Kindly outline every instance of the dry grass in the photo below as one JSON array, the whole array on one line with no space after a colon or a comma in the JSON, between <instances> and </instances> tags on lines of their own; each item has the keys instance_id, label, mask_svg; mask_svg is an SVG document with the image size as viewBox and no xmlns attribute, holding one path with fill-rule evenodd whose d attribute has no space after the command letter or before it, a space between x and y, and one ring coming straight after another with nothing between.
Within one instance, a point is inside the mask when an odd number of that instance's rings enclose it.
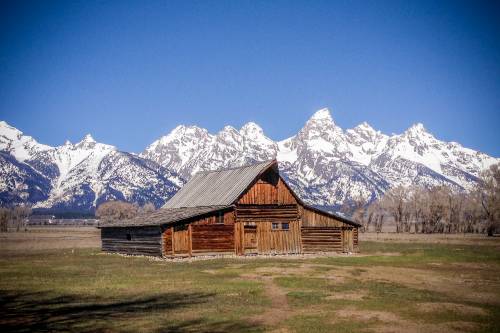
<instances>
[{"instance_id":1,"label":"dry grass","mask_svg":"<svg viewBox=\"0 0 500 333\"><path fill-rule=\"evenodd\" d=\"M0 234L0 327L1 331L26 332L30 331L127 332L342 332L499 332L496 322L500 314L500 239L485 239L477 236L362 234L361 254L353 256L240 259L224 259L177 262L153 261L143 257L136 258L102 254L99 250L99 231L93 228L45 228L23 233ZM369 241L370 237L376 237L376 241Z\"/></svg>"},{"instance_id":2,"label":"dry grass","mask_svg":"<svg viewBox=\"0 0 500 333\"><path fill-rule=\"evenodd\" d=\"M16 232L0 233L0 251L20 251L24 249L33 250L64 249L87 248L97 248L101 246L100 237L100 230L94 227L80 227L48 226L38 226L34 227L28 227L27 231Z\"/></svg>"}]
</instances>

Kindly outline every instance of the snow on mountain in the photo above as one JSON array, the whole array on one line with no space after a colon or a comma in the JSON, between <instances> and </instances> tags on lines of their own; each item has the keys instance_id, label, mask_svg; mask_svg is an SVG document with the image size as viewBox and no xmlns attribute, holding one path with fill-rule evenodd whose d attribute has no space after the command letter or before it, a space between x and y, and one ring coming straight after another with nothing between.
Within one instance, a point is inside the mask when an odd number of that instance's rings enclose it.
<instances>
[{"instance_id":1,"label":"snow on mountain","mask_svg":"<svg viewBox=\"0 0 500 333\"><path fill-rule=\"evenodd\" d=\"M281 141L271 140L257 124L250 122L238 129L227 125L215 135L197 126L179 126L154 142L138 155L118 151L115 147L96 142L89 134L76 144L68 142L58 147L43 145L4 122L0 122L0 202L7 203L28 202L39 208L53 208L71 210L92 209L105 200L116 199L142 203L149 202L161 205L188 179L197 172L237 166L277 158L283 175L302 199L311 204L334 207L359 196L373 200L393 186L418 184L424 186L447 185L458 190L470 190L477 182L480 172L500 160L464 147L457 143L440 141L427 131L422 124L415 124L400 134L388 136L376 130L365 122L351 129L344 130L335 123L329 109L322 109L313 114L296 135Z\"/></svg>"},{"instance_id":2,"label":"snow on mountain","mask_svg":"<svg viewBox=\"0 0 500 333\"><path fill-rule=\"evenodd\" d=\"M215 135L211 134L206 130L195 126L178 126L169 134L152 143L140 156L156 162L168 170L173 170L186 180L197 172L251 163L251 162L272 159L277 153L277 144L264 135L263 131L256 123L246 123L239 131L228 125Z\"/></svg>"},{"instance_id":3,"label":"snow on mountain","mask_svg":"<svg viewBox=\"0 0 500 333\"><path fill-rule=\"evenodd\" d=\"M40 144L34 139L32 137L24 135L22 132L6 123L5 121L0 121L0 149L11 154L13 156L19 161L23 162L23 161L32 157L41 152L51 149L51 147L46 145Z\"/></svg>"},{"instance_id":4,"label":"snow on mountain","mask_svg":"<svg viewBox=\"0 0 500 333\"><path fill-rule=\"evenodd\" d=\"M303 199L311 203L329 206L337 206L346 200L361 196L371 200L379 196L392 186L417 184L427 186L446 184L458 190L469 190L474 186L481 171L500 160L461 146L457 143L440 141L424 129L423 124L415 124L402 134L389 136L377 131L365 122L352 129L343 130L334 121L329 110L325 108L314 113L304 126L295 136L276 142L268 138L256 123L247 123L239 131L228 125L215 135L202 128L180 126L148 147L140 156L152 160L188 179L197 172L241 165L252 162L277 158L282 172Z\"/></svg>"},{"instance_id":5,"label":"snow on mountain","mask_svg":"<svg viewBox=\"0 0 500 333\"><path fill-rule=\"evenodd\" d=\"M150 161L131 154L118 151L116 147L96 142L89 133L80 142L73 144L66 140L64 145L55 147L39 144L32 138L3 122L0 122L0 150L2 154L0 161L0 202L9 204L19 202L29 202L36 208L41 208L74 211L86 211L94 209L99 203L111 199L125 200L141 204L151 202L160 207L183 184L183 180L175 174Z\"/></svg>"}]
</instances>

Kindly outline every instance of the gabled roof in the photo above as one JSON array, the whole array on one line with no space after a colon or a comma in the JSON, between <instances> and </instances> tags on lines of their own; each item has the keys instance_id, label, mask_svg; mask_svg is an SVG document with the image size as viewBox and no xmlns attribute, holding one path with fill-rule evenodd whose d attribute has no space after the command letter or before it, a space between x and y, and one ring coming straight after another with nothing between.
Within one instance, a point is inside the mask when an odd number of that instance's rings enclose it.
<instances>
[{"instance_id":1,"label":"gabled roof","mask_svg":"<svg viewBox=\"0 0 500 333\"><path fill-rule=\"evenodd\" d=\"M277 160L272 160L241 167L221 170L198 173L186 184L160 209L151 213L139 215L135 218L113 222L101 222L98 227L116 227L152 226L169 225L184 220L197 217L231 208L243 193L252 186L259 176L271 168L275 169L279 174ZM359 224L349 219L307 204L300 199L289 186L283 178L281 179L300 205L315 212L335 218L339 221L359 227Z\"/></svg>"},{"instance_id":2,"label":"gabled roof","mask_svg":"<svg viewBox=\"0 0 500 333\"><path fill-rule=\"evenodd\" d=\"M203 172L198 173L189 180L163 207L164 208L198 207L199 206L227 206L233 204L246 189L254 182L256 178L267 170L272 167L277 167L277 160L272 160L238 168L226 169L217 171Z\"/></svg>"},{"instance_id":3,"label":"gabled roof","mask_svg":"<svg viewBox=\"0 0 500 333\"><path fill-rule=\"evenodd\" d=\"M205 207L202 206L198 207L170 208L163 208L153 212L139 215L131 219L115 221L100 222L98 227L126 227L151 226L170 225L180 221L201 216L219 211L222 211L230 208L230 206L211 206Z\"/></svg>"}]
</instances>

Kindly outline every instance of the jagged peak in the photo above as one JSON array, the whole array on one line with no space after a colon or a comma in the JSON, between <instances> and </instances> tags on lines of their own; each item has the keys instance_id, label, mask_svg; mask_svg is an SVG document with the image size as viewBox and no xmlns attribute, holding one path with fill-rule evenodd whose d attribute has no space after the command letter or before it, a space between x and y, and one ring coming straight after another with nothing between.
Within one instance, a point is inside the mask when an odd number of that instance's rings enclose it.
<instances>
[{"instance_id":1,"label":"jagged peak","mask_svg":"<svg viewBox=\"0 0 500 333\"><path fill-rule=\"evenodd\" d=\"M224 135L225 133L238 134L239 136L239 133L237 129L232 126L228 125L227 125L223 127L223 129L219 131L218 135Z\"/></svg>"},{"instance_id":2,"label":"jagged peak","mask_svg":"<svg viewBox=\"0 0 500 333\"><path fill-rule=\"evenodd\" d=\"M242 126L240 130L240 132L263 132L263 130L259 125L254 122L248 122Z\"/></svg>"},{"instance_id":3,"label":"jagged peak","mask_svg":"<svg viewBox=\"0 0 500 333\"><path fill-rule=\"evenodd\" d=\"M80 143L96 143L96 142L92 136L91 134L86 134Z\"/></svg>"},{"instance_id":4,"label":"jagged peak","mask_svg":"<svg viewBox=\"0 0 500 333\"><path fill-rule=\"evenodd\" d=\"M71 141L70 140L66 140L64 143L64 146L68 146L72 145Z\"/></svg>"},{"instance_id":5,"label":"jagged peak","mask_svg":"<svg viewBox=\"0 0 500 333\"><path fill-rule=\"evenodd\" d=\"M419 122L414 124L410 127L403 133L406 135L412 135L410 136L425 134L431 135L430 134L425 128L423 124Z\"/></svg>"},{"instance_id":6,"label":"jagged peak","mask_svg":"<svg viewBox=\"0 0 500 333\"><path fill-rule=\"evenodd\" d=\"M162 137L162 139L170 139L176 137L180 135L192 134L197 133L209 133L206 129L199 127L195 125L187 125L189 126L183 125L179 125L173 129L168 135Z\"/></svg>"},{"instance_id":7,"label":"jagged peak","mask_svg":"<svg viewBox=\"0 0 500 333\"><path fill-rule=\"evenodd\" d=\"M354 127L354 130L368 131L371 132L377 132L372 126L365 121Z\"/></svg>"},{"instance_id":8,"label":"jagged peak","mask_svg":"<svg viewBox=\"0 0 500 333\"><path fill-rule=\"evenodd\" d=\"M253 139L262 138L260 137L265 137L263 129L257 124L253 122L249 122L242 126L239 132L242 136Z\"/></svg>"},{"instance_id":9,"label":"jagged peak","mask_svg":"<svg viewBox=\"0 0 500 333\"><path fill-rule=\"evenodd\" d=\"M16 136L20 137L19 136L23 135L23 132L7 123L6 121L0 121L0 135L12 136L12 135Z\"/></svg>"},{"instance_id":10,"label":"jagged peak","mask_svg":"<svg viewBox=\"0 0 500 333\"><path fill-rule=\"evenodd\" d=\"M333 121L330 110L328 108L324 108L315 112L310 119L311 120L328 120Z\"/></svg>"}]
</instances>

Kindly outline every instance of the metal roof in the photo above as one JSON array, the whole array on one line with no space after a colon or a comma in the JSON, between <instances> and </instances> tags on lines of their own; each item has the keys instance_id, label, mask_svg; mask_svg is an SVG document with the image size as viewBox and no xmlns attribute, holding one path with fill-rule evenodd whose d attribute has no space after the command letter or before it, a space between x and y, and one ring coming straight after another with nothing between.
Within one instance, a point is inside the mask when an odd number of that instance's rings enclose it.
<instances>
[{"instance_id":1,"label":"metal roof","mask_svg":"<svg viewBox=\"0 0 500 333\"><path fill-rule=\"evenodd\" d=\"M199 206L227 206L233 204L237 199L252 183L258 176L269 168L273 166L277 167L277 160L273 160L242 167L222 170L198 173L189 180L163 207L164 208L198 207Z\"/></svg>"},{"instance_id":2,"label":"metal roof","mask_svg":"<svg viewBox=\"0 0 500 333\"><path fill-rule=\"evenodd\" d=\"M357 227L361 227L361 224L358 223L348 218L336 213L327 210L323 208L321 208L306 204L302 202L302 205L307 209L317 212L317 213L326 215L334 218L340 221L341 222L352 225Z\"/></svg>"},{"instance_id":3,"label":"metal roof","mask_svg":"<svg viewBox=\"0 0 500 333\"><path fill-rule=\"evenodd\" d=\"M210 206L206 207L195 207L173 208L163 208L153 212L139 215L131 219L114 221L106 221L100 222L98 227L125 227L148 226L154 226L167 225L184 220L231 208L231 206Z\"/></svg>"}]
</instances>

